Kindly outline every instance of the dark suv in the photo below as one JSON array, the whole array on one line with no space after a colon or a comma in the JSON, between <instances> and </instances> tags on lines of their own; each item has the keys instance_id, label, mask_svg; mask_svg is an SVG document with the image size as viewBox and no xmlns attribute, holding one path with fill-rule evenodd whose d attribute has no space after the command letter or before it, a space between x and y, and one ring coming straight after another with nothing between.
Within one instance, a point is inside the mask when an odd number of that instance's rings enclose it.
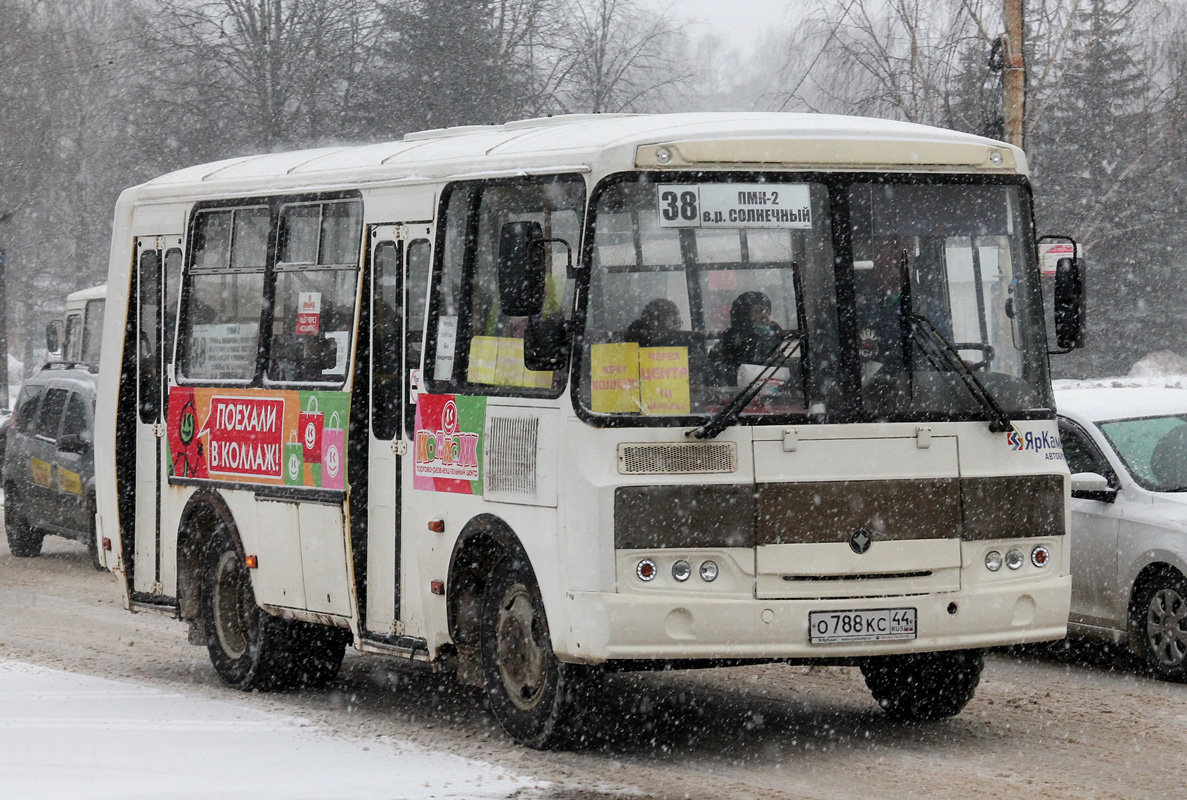
<instances>
[{"instance_id":1,"label":"dark suv","mask_svg":"<svg viewBox=\"0 0 1187 800\"><path fill-rule=\"evenodd\" d=\"M66 363L50 363L23 384L8 431L3 473L5 494L4 515L8 547L15 557L39 556L44 535L58 535L87 544L95 568L102 569L95 534L95 501L93 443L93 426L97 376L85 366Z\"/></svg>"}]
</instances>

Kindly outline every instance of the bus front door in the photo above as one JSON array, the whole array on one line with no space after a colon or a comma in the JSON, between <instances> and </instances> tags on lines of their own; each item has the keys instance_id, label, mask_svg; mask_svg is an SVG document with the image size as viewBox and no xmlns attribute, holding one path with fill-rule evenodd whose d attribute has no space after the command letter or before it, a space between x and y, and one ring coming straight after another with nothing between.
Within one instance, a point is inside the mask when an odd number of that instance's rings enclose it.
<instances>
[{"instance_id":1,"label":"bus front door","mask_svg":"<svg viewBox=\"0 0 1187 800\"><path fill-rule=\"evenodd\" d=\"M409 439L408 388L411 370L419 368L423 310L429 259L429 224L377 225L370 230L371 278L371 371L368 473L367 579L365 632L373 636L402 636L406 614L402 613L400 586L402 547L400 524L402 466Z\"/></svg>"},{"instance_id":2,"label":"bus front door","mask_svg":"<svg viewBox=\"0 0 1187 800\"><path fill-rule=\"evenodd\" d=\"M136 471L135 486L135 545L132 568L133 592L140 595L159 596L163 594L161 549L162 511L162 493L167 481L168 445L165 428L168 387L166 371L171 359L177 301L182 262L181 235L138 237L136 241L136 266L133 286L136 302L137 367Z\"/></svg>"}]
</instances>

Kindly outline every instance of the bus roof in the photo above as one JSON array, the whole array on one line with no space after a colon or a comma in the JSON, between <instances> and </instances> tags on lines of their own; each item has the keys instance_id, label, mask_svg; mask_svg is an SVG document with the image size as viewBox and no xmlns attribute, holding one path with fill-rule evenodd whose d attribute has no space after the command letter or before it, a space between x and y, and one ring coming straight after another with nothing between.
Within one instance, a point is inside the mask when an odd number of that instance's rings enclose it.
<instances>
[{"instance_id":1,"label":"bus roof","mask_svg":"<svg viewBox=\"0 0 1187 800\"><path fill-rule=\"evenodd\" d=\"M66 300L67 304L80 303L97 299L105 299L107 295L107 286L104 284L79 290L68 294Z\"/></svg>"},{"instance_id":2,"label":"bus roof","mask_svg":"<svg viewBox=\"0 0 1187 800\"><path fill-rule=\"evenodd\" d=\"M484 126L469 126L411 133L398 141L358 146L344 146L240 157L186 168L157 178L137 188L144 198L260 190L318 188L333 184L433 180L521 171L618 171L637 168L755 168L935 170L1008 174L1027 172L1025 154L1010 145L974 135L915 124L870 118L800 113L732 113L721 112L650 115L569 115Z\"/></svg>"}]
</instances>

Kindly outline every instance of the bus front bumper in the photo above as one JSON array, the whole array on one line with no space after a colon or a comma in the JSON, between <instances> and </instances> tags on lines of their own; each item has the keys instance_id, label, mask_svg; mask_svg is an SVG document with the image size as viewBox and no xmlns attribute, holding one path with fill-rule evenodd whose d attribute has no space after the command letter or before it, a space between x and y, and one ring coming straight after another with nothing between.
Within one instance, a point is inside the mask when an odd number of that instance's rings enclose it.
<instances>
[{"instance_id":1,"label":"bus front bumper","mask_svg":"<svg viewBox=\"0 0 1187 800\"><path fill-rule=\"evenodd\" d=\"M987 647L1063 639L1066 634L1071 588L1071 576L1057 576L1029 586L977 586L961 591L917 595L807 600L763 600L735 597L698 597L687 594L567 592L568 642L554 641L561 659L595 664L606 660L698 659L828 659ZM916 639L821 644L809 642L809 613L905 608L916 609Z\"/></svg>"}]
</instances>

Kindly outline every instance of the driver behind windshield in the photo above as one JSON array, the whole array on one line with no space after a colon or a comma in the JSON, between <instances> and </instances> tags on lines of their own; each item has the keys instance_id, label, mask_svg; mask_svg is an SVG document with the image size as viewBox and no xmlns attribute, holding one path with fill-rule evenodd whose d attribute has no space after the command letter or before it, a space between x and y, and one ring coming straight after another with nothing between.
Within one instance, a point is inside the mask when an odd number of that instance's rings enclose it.
<instances>
[{"instance_id":1,"label":"driver behind windshield","mask_svg":"<svg viewBox=\"0 0 1187 800\"><path fill-rule=\"evenodd\" d=\"M722 385L737 385L739 367L743 364L761 364L782 341L782 328L771 319L771 301L765 293L757 291L743 292L733 302L730 309L730 327L710 352L710 358L717 366L718 383Z\"/></svg>"}]
</instances>

